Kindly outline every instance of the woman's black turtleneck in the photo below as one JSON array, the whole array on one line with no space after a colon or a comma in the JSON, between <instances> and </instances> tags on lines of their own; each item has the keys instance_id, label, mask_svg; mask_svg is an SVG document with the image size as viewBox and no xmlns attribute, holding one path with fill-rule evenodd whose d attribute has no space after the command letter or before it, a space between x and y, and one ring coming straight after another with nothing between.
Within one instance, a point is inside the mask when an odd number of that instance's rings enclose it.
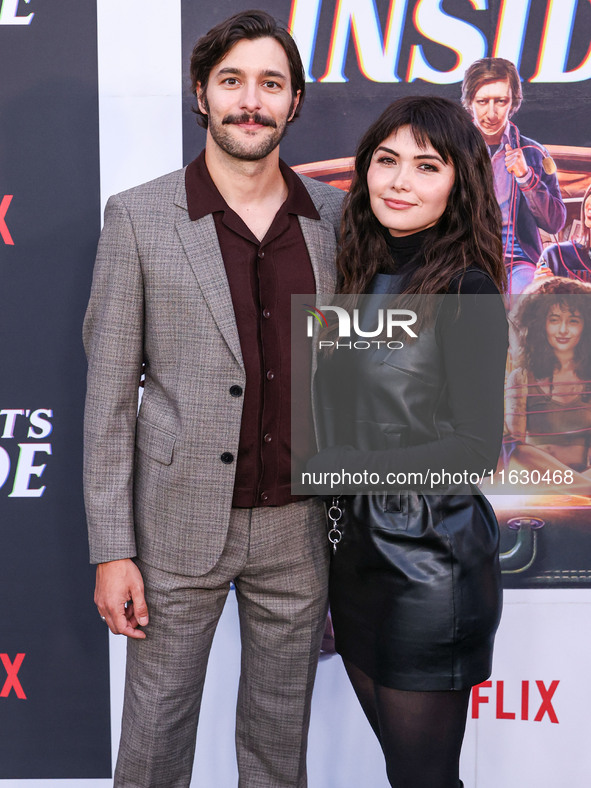
<instances>
[{"instance_id":1,"label":"woman's black turtleneck","mask_svg":"<svg viewBox=\"0 0 591 788\"><path fill-rule=\"evenodd\" d=\"M394 270L384 271L384 273L401 273L407 268L414 268L424 262L422 251L425 242L431 238L434 233L433 228L428 228L424 230L404 236L393 236L386 230L384 230L384 235L391 257Z\"/></svg>"},{"instance_id":2,"label":"woman's black turtleneck","mask_svg":"<svg viewBox=\"0 0 591 788\"><path fill-rule=\"evenodd\" d=\"M425 244L434 234L434 228L427 229L408 235L400 237L393 236L384 228L384 235L391 258L391 264L383 266L379 273L402 275L405 284L409 282L418 267L422 266L425 262L423 250ZM476 266L472 266L462 275L460 274L453 278L450 287L450 292L459 292L463 294L498 294L498 290L491 278Z\"/></svg>"}]
</instances>

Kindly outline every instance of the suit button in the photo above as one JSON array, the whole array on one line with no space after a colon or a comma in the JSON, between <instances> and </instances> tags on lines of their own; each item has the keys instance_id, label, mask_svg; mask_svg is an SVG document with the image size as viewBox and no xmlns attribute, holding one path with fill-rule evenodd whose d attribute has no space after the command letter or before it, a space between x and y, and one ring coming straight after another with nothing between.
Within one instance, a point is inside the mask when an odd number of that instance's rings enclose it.
<instances>
[{"instance_id":1,"label":"suit button","mask_svg":"<svg viewBox=\"0 0 591 788\"><path fill-rule=\"evenodd\" d=\"M258 257L261 259L263 259L265 255L265 252L262 250L261 249L258 253Z\"/></svg>"},{"instance_id":2,"label":"suit button","mask_svg":"<svg viewBox=\"0 0 591 788\"><path fill-rule=\"evenodd\" d=\"M262 501L266 501L269 499L269 495L265 492L262 492L260 496L260 498Z\"/></svg>"},{"instance_id":3,"label":"suit button","mask_svg":"<svg viewBox=\"0 0 591 788\"><path fill-rule=\"evenodd\" d=\"M243 390L241 386L237 385L232 385L229 390L229 393L234 397L239 397L243 394Z\"/></svg>"},{"instance_id":4,"label":"suit button","mask_svg":"<svg viewBox=\"0 0 591 788\"><path fill-rule=\"evenodd\" d=\"M262 313L264 318L268 319L271 317L271 313L269 309L264 309Z\"/></svg>"},{"instance_id":5,"label":"suit button","mask_svg":"<svg viewBox=\"0 0 591 788\"><path fill-rule=\"evenodd\" d=\"M220 458L223 463L227 464L231 464L234 460L234 455L229 452L225 452L221 454Z\"/></svg>"},{"instance_id":6,"label":"suit button","mask_svg":"<svg viewBox=\"0 0 591 788\"><path fill-rule=\"evenodd\" d=\"M270 370L266 373L267 380L273 380L275 376L274 372Z\"/></svg>"},{"instance_id":7,"label":"suit button","mask_svg":"<svg viewBox=\"0 0 591 788\"><path fill-rule=\"evenodd\" d=\"M270 443L272 441L272 437L270 433L269 435L268 433L264 435L264 440L266 443Z\"/></svg>"}]
</instances>

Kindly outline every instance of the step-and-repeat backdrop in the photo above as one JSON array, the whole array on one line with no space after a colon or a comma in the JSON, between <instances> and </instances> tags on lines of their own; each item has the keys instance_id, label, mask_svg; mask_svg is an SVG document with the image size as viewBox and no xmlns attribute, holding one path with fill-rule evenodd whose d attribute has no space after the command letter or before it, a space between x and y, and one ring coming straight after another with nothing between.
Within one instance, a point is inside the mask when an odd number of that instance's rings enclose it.
<instances>
[{"instance_id":1,"label":"step-and-repeat backdrop","mask_svg":"<svg viewBox=\"0 0 591 788\"><path fill-rule=\"evenodd\" d=\"M98 0L0 0L0 783L9 786L109 786L120 727L125 642L109 636L92 603L93 571L88 565L81 487L81 429L85 366L80 334L104 203L109 195L186 164L204 145L204 132L196 126L188 85L188 57L194 41L222 18L253 5L252 0ZM521 75L524 101L513 120L521 134L544 146L554 161L566 218L562 226L541 234L544 246L570 242L582 263L561 271L574 281L591 279L589 250L579 244L581 203L591 180L591 3L586 0L267 0L259 5L290 24L302 54L308 80L306 105L281 146L283 159L309 174L347 189L356 141L391 100L409 94L437 94L460 101L462 76L474 60L491 55L512 60ZM462 777L469 788L587 786L591 765L586 723L591 689L591 510L586 496L508 496L493 500L502 529L505 606L491 679L474 690L462 762ZM337 656L327 654L321 658L313 705L309 754L310 788L387 787L380 751L351 691ZM235 603L231 595L216 635L203 704L192 787L225 788L236 784L232 723L239 668L239 642ZM506 446L512 471L519 457L508 430Z\"/></svg>"},{"instance_id":2,"label":"step-and-repeat backdrop","mask_svg":"<svg viewBox=\"0 0 591 788\"><path fill-rule=\"evenodd\" d=\"M102 777L110 772L108 640L92 606L92 571L87 564L81 479L81 429L85 381L80 329L90 282L93 253L100 228L97 45L96 8L94 2L0 2L0 778L55 778Z\"/></svg>"}]
</instances>

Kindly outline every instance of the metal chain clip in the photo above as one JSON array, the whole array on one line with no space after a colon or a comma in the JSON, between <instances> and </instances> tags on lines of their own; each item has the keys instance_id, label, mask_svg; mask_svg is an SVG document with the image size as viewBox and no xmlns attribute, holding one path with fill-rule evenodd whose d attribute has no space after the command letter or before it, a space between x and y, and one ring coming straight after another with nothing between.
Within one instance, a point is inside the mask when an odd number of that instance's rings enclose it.
<instances>
[{"instance_id":1,"label":"metal chain clip","mask_svg":"<svg viewBox=\"0 0 591 788\"><path fill-rule=\"evenodd\" d=\"M342 517L343 511L339 504L339 501L338 497L333 497L331 506L328 509L327 515L330 522L331 527L328 533L328 539L332 546L333 550L333 554L336 553L337 546L340 542L343 535L343 531L339 529L338 524Z\"/></svg>"}]
</instances>

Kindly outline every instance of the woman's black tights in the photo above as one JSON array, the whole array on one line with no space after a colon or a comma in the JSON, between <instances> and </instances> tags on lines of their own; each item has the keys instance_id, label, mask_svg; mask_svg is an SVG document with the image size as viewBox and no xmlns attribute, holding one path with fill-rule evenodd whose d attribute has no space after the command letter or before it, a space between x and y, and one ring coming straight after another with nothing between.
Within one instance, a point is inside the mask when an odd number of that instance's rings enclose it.
<instances>
[{"instance_id":1,"label":"woman's black tights","mask_svg":"<svg viewBox=\"0 0 591 788\"><path fill-rule=\"evenodd\" d=\"M388 778L392 788L458 788L461 784L459 778L459 759L465 728L470 690L432 691L401 691L378 685L357 667L345 660L345 667L364 712L379 740L385 757Z\"/></svg>"}]
</instances>

